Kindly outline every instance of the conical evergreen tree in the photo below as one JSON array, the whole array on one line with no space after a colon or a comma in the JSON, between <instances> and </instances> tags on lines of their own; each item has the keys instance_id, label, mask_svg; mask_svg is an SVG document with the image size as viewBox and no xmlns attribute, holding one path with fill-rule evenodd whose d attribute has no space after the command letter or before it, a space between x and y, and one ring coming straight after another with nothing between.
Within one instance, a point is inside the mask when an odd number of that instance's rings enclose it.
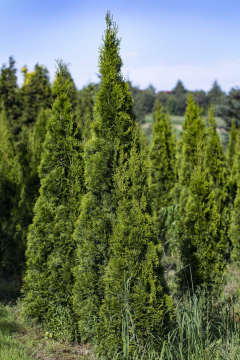
<instances>
[{"instance_id":1,"label":"conical evergreen tree","mask_svg":"<svg viewBox=\"0 0 240 360\"><path fill-rule=\"evenodd\" d=\"M77 108L76 113L77 113L76 118L77 123L79 124L82 131L82 136L85 143L89 138L91 133L91 124L93 120L93 112L95 97L95 92L93 84L90 83L88 86L83 88L79 93L79 99Z\"/></svg>"},{"instance_id":2,"label":"conical evergreen tree","mask_svg":"<svg viewBox=\"0 0 240 360\"><path fill-rule=\"evenodd\" d=\"M182 137L179 143L178 149L177 160L176 164L178 171L178 183L181 189L182 186L188 186L191 178L193 167L198 164L198 160L197 141L204 141L205 137L205 125L202 119L201 114L201 110L198 105L194 103L193 96L189 94L183 127Z\"/></svg>"},{"instance_id":3,"label":"conical evergreen tree","mask_svg":"<svg viewBox=\"0 0 240 360\"><path fill-rule=\"evenodd\" d=\"M233 207L237 192L237 183L239 178L240 170L240 135L239 131L235 128L235 123L233 120L232 130L231 128L230 136L228 152L228 163L230 170L230 175L228 179L228 191L231 201L231 205L233 209Z\"/></svg>"},{"instance_id":4,"label":"conical evergreen tree","mask_svg":"<svg viewBox=\"0 0 240 360\"><path fill-rule=\"evenodd\" d=\"M232 121L232 124L229 136L229 141L227 153L227 160L230 171L231 170L233 166L235 152L237 140L238 130L237 132L235 120L234 118Z\"/></svg>"},{"instance_id":5,"label":"conical evergreen tree","mask_svg":"<svg viewBox=\"0 0 240 360\"><path fill-rule=\"evenodd\" d=\"M14 221L15 213L17 212L17 208L20 192L20 185L22 177L20 165L17 158L14 146L13 136L12 136L9 123L7 119L7 114L3 105L3 108L0 117L0 141L1 145L0 150L0 268L6 276L18 272L17 253L14 242L15 225Z\"/></svg>"},{"instance_id":6,"label":"conical evergreen tree","mask_svg":"<svg viewBox=\"0 0 240 360\"><path fill-rule=\"evenodd\" d=\"M207 167L210 175L212 178L214 187L215 195L218 206L218 210L220 214L221 218L221 227L223 234L227 244L228 228L230 221L230 198L228 194L227 183L229 175L227 168L226 161L218 134L216 130L216 122L214 118L214 113L213 108L210 108L209 113L208 120L209 124L208 133L208 138L205 151L205 167Z\"/></svg>"},{"instance_id":7,"label":"conical evergreen tree","mask_svg":"<svg viewBox=\"0 0 240 360\"><path fill-rule=\"evenodd\" d=\"M240 255L240 180L238 177L237 188L237 192L236 197L234 203L234 208L231 214L231 222L229 232L229 236L232 243L233 247L231 254L231 259L234 261L239 261Z\"/></svg>"},{"instance_id":8,"label":"conical evergreen tree","mask_svg":"<svg viewBox=\"0 0 240 360\"><path fill-rule=\"evenodd\" d=\"M146 156L141 150L141 136L138 129L129 155L123 152L119 166L115 174L115 185L118 204L113 232L110 238L110 258L103 277L105 292L103 303L100 310L100 322L98 328L98 340L102 354L110 356L122 347L122 318L123 312L132 309L132 315L134 319L135 330L138 335L138 339L145 340L150 334L158 336L164 332L164 328L169 324L172 302L167 293L166 285L164 281L163 268L161 262L162 246L157 237L156 218L151 207L148 184L148 173L146 165ZM127 280L129 281L129 293L126 293L125 289ZM126 304L126 297L129 297Z\"/></svg>"},{"instance_id":9,"label":"conical evergreen tree","mask_svg":"<svg viewBox=\"0 0 240 360\"><path fill-rule=\"evenodd\" d=\"M27 248L27 269L24 281L24 311L25 315L36 317L41 320L45 319L48 323L58 315L59 307L63 308L62 314L68 314L67 308L71 312L72 305L73 269L75 265L75 255L76 243L72 237L75 221L79 212L79 204L83 191L83 175L82 146L75 136L76 131L73 122L73 116L68 96L68 90L71 85L70 79L64 79L64 65L59 61L56 80L53 86L53 93L56 97L51 112L51 116L47 124L47 132L43 148L43 152L39 170L39 174L41 183L40 194L35 206L33 223L29 229ZM69 314L72 327L74 319Z\"/></svg>"},{"instance_id":10,"label":"conical evergreen tree","mask_svg":"<svg viewBox=\"0 0 240 360\"><path fill-rule=\"evenodd\" d=\"M12 56L9 59L9 66L3 65L0 71L0 108L1 110L3 105L7 115L7 119L10 124L11 131L16 135L19 132L20 128L19 118L21 114L20 94L17 82L17 78L16 74L17 70L15 67L15 62Z\"/></svg>"},{"instance_id":11,"label":"conical evergreen tree","mask_svg":"<svg viewBox=\"0 0 240 360\"><path fill-rule=\"evenodd\" d=\"M44 110L42 109L39 114L32 133L29 132L27 128L22 130L17 154L22 171L23 176L22 177L20 197L18 205L18 209L15 216L16 230L14 237L15 247L17 249L19 269L19 273L22 273L25 268L25 255L27 243L27 235L29 226L32 222L34 214L33 212L34 206L39 196L40 180L38 172L38 168L40 164L41 156L46 133L46 126L47 120L50 116L50 109Z\"/></svg>"},{"instance_id":12,"label":"conical evergreen tree","mask_svg":"<svg viewBox=\"0 0 240 360\"><path fill-rule=\"evenodd\" d=\"M198 155L197 144L199 142L204 144L206 140L206 132L204 123L201 116L201 110L198 105L196 105L191 94L188 99L183 128L182 137L178 144L176 157L177 181L172 193L174 208L174 220L172 221L174 225L170 230L168 236L172 238L177 247L179 248L181 241L183 230L183 223L185 216L185 212L188 195L188 189L193 169L198 163L199 153Z\"/></svg>"},{"instance_id":13,"label":"conical evergreen tree","mask_svg":"<svg viewBox=\"0 0 240 360\"><path fill-rule=\"evenodd\" d=\"M85 162L85 182L87 191L82 200L80 214L74 235L75 240L79 243L78 252L78 265L75 272L76 279L74 300L75 310L79 320L79 329L83 340L92 339L96 333L96 327L99 317L99 310L105 295L105 282L103 278L111 254L110 243L116 223L118 204L118 196L116 192L116 176L120 163L120 155L123 151L125 155L122 166L129 156L132 146L137 124L133 108L133 101L127 83L123 79L121 72L122 62L119 53L120 40L116 37L118 29L108 12L106 18L107 27L100 50L99 69L102 81L101 86L96 99L91 137L86 143L84 156Z\"/></svg>"},{"instance_id":14,"label":"conical evergreen tree","mask_svg":"<svg viewBox=\"0 0 240 360\"><path fill-rule=\"evenodd\" d=\"M153 141L150 153L151 181L150 189L153 205L157 213L158 230L162 243L165 243L165 232L166 228L165 224L167 212L165 211L168 206L172 204L172 198L171 200L172 190L176 181L176 171L175 167L176 159L175 141L172 132L169 116L163 113L162 109L158 101L156 101L155 110L155 121L153 127Z\"/></svg>"},{"instance_id":15,"label":"conical evergreen tree","mask_svg":"<svg viewBox=\"0 0 240 360\"><path fill-rule=\"evenodd\" d=\"M226 264L224 260L224 256L226 251L226 242L221 229L221 219L216 200L214 185L208 170L201 158L201 149L199 165L193 170L189 186L189 190L184 212L186 216L182 220L183 229L180 248L181 254L181 259L183 266L182 270L178 274L178 279L183 290L204 285L211 288L213 285L216 290L219 285L219 281L224 272Z\"/></svg>"},{"instance_id":16,"label":"conical evergreen tree","mask_svg":"<svg viewBox=\"0 0 240 360\"><path fill-rule=\"evenodd\" d=\"M24 77L24 82L20 92L21 98L22 110L21 123L31 128L36 121L39 113L42 109L50 108L52 103L52 95L49 74L47 69L41 65L36 64L33 72L28 71L27 67L22 67L22 73Z\"/></svg>"}]
</instances>

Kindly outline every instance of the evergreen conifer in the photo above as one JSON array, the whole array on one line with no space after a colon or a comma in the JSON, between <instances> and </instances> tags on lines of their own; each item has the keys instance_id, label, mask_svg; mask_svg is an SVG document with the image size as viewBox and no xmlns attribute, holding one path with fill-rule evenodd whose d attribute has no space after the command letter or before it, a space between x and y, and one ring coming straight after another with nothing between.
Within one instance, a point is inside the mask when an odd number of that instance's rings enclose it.
<instances>
[{"instance_id":1,"label":"evergreen conifer","mask_svg":"<svg viewBox=\"0 0 240 360\"><path fill-rule=\"evenodd\" d=\"M182 220L183 229L180 248L181 254L181 259L183 267L178 273L178 277L182 290L194 288L205 285L208 288L214 287L216 289L224 272L226 264L224 260L224 256L226 251L226 242L221 229L221 217L218 208L214 186L212 179L207 167L205 167L201 157L201 149L199 163L192 172L187 199L184 211L185 216Z\"/></svg>"},{"instance_id":2,"label":"evergreen conifer","mask_svg":"<svg viewBox=\"0 0 240 360\"><path fill-rule=\"evenodd\" d=\"M173 199L174 209L172 217L175 218L171 221L174 225L170 228L168 235L176 245L177 249L181 246L181 242L183 230L183 224L185 216L185 212L188 195L188 190L193 169L198 163L198 158L197 143L199 142L204 144L206 137L205 125L201 116L201 110L198 105L194 103L193 96L189 94L183 127L182 137L178 144L176 157L177 181L173 189L172 195Z\"/></svg>"},{"instance_id":3,"label":"evergreen conifer","mask_svg":"<svg viewBox=\"0 0 240 360\"><path fill-rule=\"evenodd\" d=\"M229 232L229 236L232 243L233 247L231 254L231 259L234 261L239 261L240 253L240 180L238 177L237 186L237 190L236 197L234 202L234 206L233 210L231 214L231 222Z\"/></svg>"},{"instance_id":4,"label":"evergreen conifer","mask_svg":"<svg viewBox=\"0 0 240 360\"><path fill-rule=\"evenodd\" d=\"M33 72L29 72L26 66L22 68L22 72L24 77L24 82L20 92L21 98L22 112L21 121L22 125L24 125L32 127L35 122L40 111L42 109L50 108L52 103L52 96L51 87L48 70L41 65L36 64Z\"/></svg>"},{"instance_id":5,"label":"evergreen conifer","mask_svg":"<svg viewBox=\"0 0 240 360\"><path fill-rule=\"evenodd\" d=\"M164 243L166 226L165 225L167 211L164 211L168 206L172 204L171 194L176 180L176 173L175 166L176 158L175 141L172 132L169 116L163 113L163 111L158 101L156 101L155 110L155 121L153 127L153 140L150 152L150 161L151 181L150 188L153 205L157 213L157 220L159 233L162 243Z\"/></svg>"},{"instance_id":6,"label":"evergreen conifer","mask_svg":"<svg viewBox=\"0 0 240 360\"><path fill-rule=\"evenodd\" d=\"M20 185L22 177L20 165L17 158L12 134L10 128L10 126L4 106L3 106L0 117L0 141L1 145L0 150L0 269L4 272L6 276L17 272L18 265L17 260L17 251L14 242L15 224L14 219L17 209L20 192Z\"/></svg>"},{"instance_id":7,"label":"evergreen conifer","mask_svg":"<svg viewBox=\"0 0 240 360\"><path fill-rule=\"evenodd\" d=\"M240 170L240 134L238 130L236 129L235 120L233 120L231 129L230 133L228 149L227 155L228 165L230 171L230 175L228 179L228 189L229 195L231 199L231 205L233 209L233 207L234 201L236 197L237 191L237 184L239 176Z\"/></svg>"},{"instance_id":8,"label":"evergreen conifer","mask_svg":"<svg viewBox=\"0 0 240 360\"><path fill-rule=\"evenodd\" d=\"M233 118L232 123L232 124L229 136L229 141L227 153L227 160L230 171L231 170L233 166L234 157L235 153L237 138L238 132L236 128L235 118L234 120Z\"/></svg>"},{"instance_id":9,"label":"evergreen conifer","mask_svg":"<svg viewBox=\"0 0 240 360\"><path fill-rule=\"evenodd\" d=\"M45 321L49 324L58 315L60 306L63 314L70 314L71 327L73 327L72 306L73 271L75 264L75 255L76 243L72 236L75 222L79 209L79 204L83 191L83 178L82 145L75 137L76 132L73 122L73 116L68 95L68 90L71 85L70 79L64 79L64 67L61 60L58 64L57 74L53 87L53 93L56 97L51 112L51 116L47 123L47 130L39 172L41 185L40 194L35 206L33 223L29 229L26 254L27 260L27 269L24 281L24 315L32 316Z\"/></svg>"},{"instance_id":10,"label":"evergreen conifer","mask_svg":"<svg viewBox=\"0 0 240 360\"><path fill-rule=\"evenodd\" d=\"M6 112L7 119L10 124L11 131L16 134L20 131L20 127L19 118L21 114L20 94L17 82L17 78L16 74L17 70L15 67L15 61L11 56L9 59L9 66L3 65L0 72L0 109L4 108Z\"/></svg>"},{"instance_id":11,"label":"evergreen conifer","mask_svg":"<svg viewBox=\"0 0 240 360\"><path fill-rule=\"evenodd\" d=\"M116 37L118 29L112 20L112 16L108 12L106 18L107 27L100 52L99 66L102 83L96 99L94 111L94 120L91 127L92 131L90 139L86 142L84 155L85 165L85 182L87 191L83 198L74 236L78 244L78 263L75 273L76 280L74 302L75 310L79 320L79 329L83 340L91 339L96 336L99 344L105 336L105 345L110 348L112 335L108 333L106 322L109 315L115 311L117 320L112 326L117 337L115 342L119 343L119 325L120 317L119 306L115 307L118 294L113 291L122 288L124 281L124 269L127 277L131 276L135 277L134 304L139 315L139 327L143 326L144 322L149 321L144 328L148 332L152 326L156 331L164 321L163 313L167 308L166 303L168 299L165 293L165 287L162 267L160 263L161 255L161 246L157 240L154 221L148 197L147 181L148 175L146 168L146 157L141 151L143 146L133 109L133 101L126 82L124 81L121 73L122 61L119 54L120 40ZM119 263L114 265L115 260L121 253L122 257ZM137 283L138 279L142 282L143 292ZM108 286L109 282L117 286L113 289ZM139 302L144 297L142 309ZM112 353L112 348L108 352L106 348L102 352ZM139 268L136 263L138 259L139 254ZM150 313L147 321L146 312ZM129 240L125 241L126 235Z\"/></svg>"},{"instance_id":12,"label":"evergreen conifer","mask_svg":"<svg viewBox=\"0 0 240 360\"><path fill-rule=\"evenodd\" d=\"M18 205L18 209L15 216L16 228L14 236L14 240L18 255L19 273L23 272L25 268L25 255L27 243L27 237L29 225L32 223L34 213L33 212L34 207L39 195L40 181L38 172L38 168L40 164L41 156L43 148L43 144L45 139L47 119L50 117L50 109L44 110L42 109L38 116L33 132L29 132L26 127L22 130L17 154L22 171L22 176L20 196Z\"/></svg>"},{"instance_id":13,"label":"evergreen conifer","mask_svg":"<svg viewBox=\"0 0 240 360\"><path fill-rule=\"evenodd\" d=\"M218 134L216 130L216 122L214 118L214 113L213 108L210 108L209 113L208 120L209 124L208 131L208 137L206 145L205 154L205 167L207 167L210 175L212 178L214 187L215 195L218 206L218 210L220 214L221 218L220 225L223 232L223 235L226 240L227 245L228 229L230 221L230 199L227 187L227 183L229 176L226 163L226 160Z\"/></svg>"},{"instance_id":14,"label":"evergreen conifer","mask_svg":"<svg viewBox=\"0 0 240 360\"><path fill-rule=\"evenodd\" d=\"M161 261L162 253L162 246L157 237L156 217L151 207L148 184L148 172L145 155L141 149L141 135L137 129L130 154L122 152L121 161L115 173L115 185L118 204L113 230L109 243L110 249L110 257L109 262L105 269L103 279L105 290L103 304L100 309L100 320L97 335L101 353L109 356L121 349L122 337L122 316L130 309L138 339L142 341L164 333L164 329L168 326L171 313L172 302L167 293ZM126 282L129 282L129 292L126 292Z\"/></svg>"},{"instance_id":15,"label":"evergreen conifer","mask_svg":"<svg viewBox=\"0 0 240 360\"><path fill-rule=\"evenodd\" d=\"M93 84L90 83L88 86L83 88L79 93L79 99L77 109L77 118L76 120L78 124L79 124L82 131L82 136L85 143L89 138L91 133L91 124L93 120L93 113L95 96L95 92Z\"/></svg>"}]
</instances>

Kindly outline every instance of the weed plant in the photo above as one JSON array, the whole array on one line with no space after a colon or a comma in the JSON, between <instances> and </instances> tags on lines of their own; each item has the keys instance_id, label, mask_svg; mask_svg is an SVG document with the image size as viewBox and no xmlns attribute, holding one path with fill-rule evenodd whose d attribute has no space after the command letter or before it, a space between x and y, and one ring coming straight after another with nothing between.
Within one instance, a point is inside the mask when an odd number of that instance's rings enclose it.
<instances>
[{"instance_id":1,"label":"weed plant","mask_svg":"<svg viewBox=\"0 0 240 360\"><path fill-rule=\"evenodd\" d=\"M46 335L48 338L52 338L59 341L63 343L68 343L79 340L79 337L77 331L77 324L74 320L74 316L72 311L69 306L63 306L60 301L58 304L51 302L49 302L47 317L45 323L44 321L44 326L46 330Z\"/></svg>"},{"instance_id":2,"label":"weed plant","mask_svg":"<svg viewBox=\"0 0 240 360\"><path fill-rule=\"evenodd\" d=\"M116 350L112 357L115 360L188 360L235 360L240 359L240 344L238 316L235 312L235 305L230 301L218 300L214 293L210 293L203 289L193 292L192 288L186 295L176 302L175 317L172 328L169 330L167 335L163 335L159 334L158 336L151 335L144 341L138 337L138 330L135 325L135 314L128 301L129 297L129 287L127 282L125 288L124 302L122 306L122 348ZM159 344L158 350L152 346L157 340Z\"/></svg>"}]
</instances>

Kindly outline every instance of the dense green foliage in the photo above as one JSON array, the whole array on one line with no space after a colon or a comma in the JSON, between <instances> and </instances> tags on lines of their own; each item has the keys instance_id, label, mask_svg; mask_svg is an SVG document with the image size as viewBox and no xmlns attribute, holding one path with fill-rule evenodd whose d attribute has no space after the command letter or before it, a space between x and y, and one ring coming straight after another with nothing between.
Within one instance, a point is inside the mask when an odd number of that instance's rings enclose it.
<instances>
[{"instance_id":1,"label":"dense green foliage","mask_svg":"<svg viewBox=\"0 0 240 360\"><path fill-rule=\"evenodd\" d=\"M121 72L122 62L119 53L120 40L116 36L118 30L109 13L106 18L107 26L100 51L99 68L102 80L101 87L98 93L95 106L91 137L86 143L84 156L85 164L85 182L87 191L83 198L74 237L78 244L78 263L75 273L76 280L74 302L75 308L79 321L79 329L82 339L91 339L95 336L103 354L112 354L114 350L112 342L114 336L116 347L121 341L121 306L118 301L119 292L123 289L125 276L134 278L133 295L130 301L139 318L139 330L142 334L162 328L164 315L167 310L163 270L161 263L161 246L157 240L154 219L149 201L148 188L148 171L145 163L146 157L141 152L142 147L140 135L133 110L133 101L128 88L128 84L123 80ZM109 328L108 321L114 312L115 318ZM140 307L140 299L144 305Z\"/></svg>"},{"instance_id":2,"label":"dense green foliage","mask_svg":"<svg viewBox=\"0 0 240 360\"><path fill-rule=\"evenodd\" d=\"M86 193L81 201L80 216L76 225L74 237L78 245L78 265L75 272L76 279L74 300L75 310L79 319L79 329L83 338L91 338L94 333L99 310L104 294L102 279L103 271L109 260L109 239L113 230L113 223L116 217L117 199L116 199L114 178L116 169L118 165L121 147L127 154L132 145L132 128L136 126L131 97L127 83L123 80L121 72L122 61L119 55L119 40L116 36L117 28L112 22L111 18L107 14L107 28L100 52L99 69L102 80L101 87L97 95L94 111L94 120L90 139L86 142L84 154L85 168L85 177Z\"/></svg>"},{"instance_id":3,"label":"dense green foliage","mask_svg":"<svg viewBox=\"0 0 240 360\"><path fill-rule=\"evenodd\" d=\"M229 173L227 169L226 159L220 141L218 134L216 130L216 122L214 116L213 108L210 108L209 113L208 121L209 125L208 130L208 139L206 144L205 155L205 167L208 168L209 173L212 178L214 187L215 196L218 206L218 210L220 214L221 218L221 227L223 234L224 238L227 239L228 233L228 229L230 221L230 198L227 187L228 183Z\"/></svg>"},{"instance_id":4,"label":"dense green foliage","mask_svg":"<svg viewBox=\"0 0 240 360\"><path fill-rule=\"evenodd\" d=\"M16 73L17 71L15 67L15 61L11 56L9 59L9 66L3 65L1 69L0 78L0 109L5 108L7 118L13 130L14 134L18 133L21 125L19 122L19 118L21 114L21 110L20 93L17 83L17 78Z\"/></svg>"},{"instance_id":5,"label":"dense green foliage","mask_svg":"<svg viewBox=\"0 0 240 360\"><path fill-rule=\"evenodd\" d=\"M7 113L3 107L0 117L0 140L1 144L0 149L0 197L1 201L0 212L0 270L4 271L5 275L10 275L15 269L15 271L20 267L18 253L19 244L14 242L15 224L14 219L18 204L19 199L20 185L22 177L21 168L17 158L16 151L15 151L13 138L7 118Z\"/></svg>"},{"instance_id":6,"label":"dense green foliage","mask_svg":"<svg viewBox=\"0 0 240 360\"><path fill-rule=\"evenodd\" d=\"M170 233L168 234L179 249L180 246L184 227L183 226L188 195L190 181L193 169L198 163L198 157L197 142L204 142L206 137L204 124L201 115L201 111L198 105L195 104L192 96L190 95L188 99L187 107L185 115L185 119L183 125L183 130L181 140L178 142L176 159L177 181L173 189L172 193L174 208L173 220L172 221L173 225L170 229Z\"/></svg>"},{"instance_id":7,"label":"dense green foliage","mask_svg":"<svg viewBox=\"0 0 240 360\"><path fill-rule=\"evenodd\" d=\"M185 208L180 210L185 212L185 216L183 220L183 230L181 240L181 260L183 264L183 268L178 275L182 290L193 287L195 288L199 285L212 286L215 288L218 286L226 266L224 259L227 243L226 238L224 238L221 228L220 216L212 179L208 168L203 165L200 157L199 165L193 170L190 182L188 195Z\"/></svg>"},{"instance_id":8,"label":"dense green foliage","mask_svg":"<svg viewBox=\"0 0 240 360\"><path fill-rule=\"evenodd\" d=\"M237 129L238 128L240 127L240 109L239 105L240 101L240 89L238 88L232 88L227 96L225 101L223 105L222 103L218 110L218 115L222 117L226 123L226 127L229 131L230 129L232 124L232 120L235 119Z\"/></svg>"},{"instance_id":9,"label":"dense green foliage","mask_svg":"<svg viewBox=\"0 0 240 360\"><path fill-rule=\"evenodd\" d=\"M175 140L173 136L169 116L163 113L163 110L158 101L156 101L155 110L155 121L153 127L153 137L152 146L150 152L150 166L151 180L150 187L152 202L157 214L158 234L163 244L165 243L166 229L166 219L169 205L172 205L172 190L175 185L176 179L176 157Z\"/></svg>"},{"instance_id":10,"label":"dense green foliage","mask_svg":"<svg viewBox=\"0 0 240 360\"><path fill-rule=\"evenodd\" d=\"M70 79L64 79L64 67L60 61L53 89L53 93L56 97L51 111L51 115L47 123L47 130L39 171L41 184L39 197L35 205L33 222L29 229L27 248L27 269L24 281L24 294L25 314L43 320L49 325L59 313L59 307L71 308L73 281L73 268L75 264L75 254L76 244L72 237L75 222L79 209L79 204L83 191L83 175L82 146L76 137L76 125L74 128L73 116L68 95L68 90L71 85Z\"/></svg>"},{"instance_id":11,"label":"dense green foliage","mask_svg":"<svg viewBox=\"0 0 240 360\"><path fill-rule=\"evenodd\" d=\"M33 124L36 120L39 113L41 109L50 108L52 101L52 96L51 87L49 79L48 70L44 67L40 65L36 64L33 72L28 72L27 66L22 68L22 72L24 76L24 83L22 87L21 92L22 113L21 120L22 124L29 125Z\"/></svg>"},{"instance_id":12,"label":"dense green foliage","mask_svg":"<svg viewBox=\"0 0 240 360\"><path fill-rule=\"evenodd\" d=\"M168 295L163 274L163 268L161 263L162 247L157 236L156 219L151 208L148 185L148 175L145 158L140 150L140 136L137 131L134 139L133 146L129 155L123 151L120 164L115 174L115 182L118 204L113 232L110 238L110 258L103 275L103 281L105 290L103 304L100 309L100 322L98 326L98 341L101 346L102 353L111 355L115 349L120 349L122 340L121 330L122 317L128 304L134 314L135 326L139 337L142 341L151 335L163 334L169 324L169 320L171 316L172 300ZM129 293L126 304L125 284L129 278Z\"/></svg>"},{"instance_id":13,"label":"dense green foliage","mask_svg":"<svg viewBox=\"0 0 240 360\"><path fill-rule=\"evenodd\" d=\"M0 276L24 279L23 300L24 316L37 318L56 339L94 341L100 354L105 358L120 354L126 359L147 346L156 354L164 350L163 336L176 339L169 328L176 326L173 317L175 310L166 284L163 265L170 252L177 258L176 285L176 293L186 292L190 288L195 291L198 286L220 291L227 261L238 261L240 253L240 179L239 90L233 88L227 97L216 81L208 93L201 90L190 93L179 80L172 91L157 92L152 85L143 91L123 79L118 28L112 19L111 13L106 13L107 26L99 52L99 84L90 84L79 91L75 86L68 68L61 60L52 85L46 67L37 64L31 73L25 66L22 70L24 80L23 85L18 86L14 59L10 57L8 65L2 65L0 76ZM223 115L227 125L225 130L226 139L231 124L227 154L223 151L211 103L215 105L215 113ZM185 121L179 128L178 144L172 132L169 113L181 116L185 111ZM145 135L139 123L150 122L154 103L155 109L151 148L147 143ZM124 341L128 341L128 352L121 353Z\"/></svg>"}]
</instances>

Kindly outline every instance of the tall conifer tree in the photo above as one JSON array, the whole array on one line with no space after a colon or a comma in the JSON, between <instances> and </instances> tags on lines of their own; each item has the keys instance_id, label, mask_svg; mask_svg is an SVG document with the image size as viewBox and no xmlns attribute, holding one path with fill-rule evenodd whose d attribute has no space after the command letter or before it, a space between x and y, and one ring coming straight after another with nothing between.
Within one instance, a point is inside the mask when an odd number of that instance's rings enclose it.
<instances>
[{"instance_id":1,"label":"tall conifer tree","mask_svg":"<svg viewBox=\"0 0 240 360\"><path fill-rule=\"evenodd\" d=\"M233 247L231 254L231 259L234 261L239 261L240 255L240 180L238 177L237 188L237 192L236 197L234 202L234 206L233 210L231 214L231 222L229 232L229 236L232 243Z\"/></svg>"},{"instance_id":2,"label":"tall conifer tree","mask_svg":"<svg viewBox=\"0 0 240 360\"><path fill-rule=\"evenodd\" d=\"M0 71L0 109L4 108L6 112L7 119L10 124L11 131L16 135L20 130L20 125L19 118L21 114L20 94L17 82L17 78L16 74L17 70L15 67L15 62L12 56L9 59L9 66L3 65Z\"/></svg>"},{"instance_id":3,"label":"tall conifer tree","mask_svg":"<svg viewBox=\"0 0 240 360\"><path fill-rule=\"evenodd\" d=\"M109 356L121 349L122 341L122 320L123 312L132 309L132 315L134 319L135 330L138 335L139 340L144 341L149 336L154 335L158 336L169 323L171 312L172 303L167 291L161 262L162 246L157 237L156 217L151 205L148 183L148 172L145 154L141 150L141 135L137 129L130 154L122 152L120 163L115 174L115 185L118 204L113 232L110 238L110 258L103 277L105 291L103 303L100 310L100 322L98 328L98 341L101 345L101 353ZM126 284L129 280L129 292L126 294Z\"/></svg>"},{"instance_id":4,"label":"tall conifer tree","mask_svg":"<svg viewBox=\"0 0 240 360\"><path fill-rule=\"evenodd\" d=\"M229 141L227 153L227 160L230 171L231 170L233 166L233 164L235 152L236 147L237 139L238 132L236 126L235 119L233 119L232 122L232 124L229 136Z\"/></svg>"},{"instance_id":5,"label":"tall conifer tree","mask_svg":"<svg viewBox=\"0 0 240 360\"><path fill-rule=\"evenodd\" d=\"M133 109L133 101L127 84L123 79L121 72L122 62L119 52L120 41L117 37L118 28L112 20L111 14L107 12L106 19L107 27L100 50L99 63L99 70L102 80L100 89L97 95L94 111L94 120L92 124L92 130L90 139L86 143L84 152L86 193L82 200L79 218L77 222L74 237L75 241L79 244L77 253L78 263L75 272L76 279L74 301L75 310L79 320L79 329L82 339L92 339L95 333L95 327L98 317L98 312L104 297L104 289L102 281L102 276L109 259L109 239L112 234L114 221L116 217L117 202L115 190L115 174L119 161L121 148L127 153L131 150L133 137L132 132L136 125L136 119Z\"/></svg>"},{"instance_id":6,"label":"tall conifer tree","mask_svg":"<svg viewBox=\"0 0 240 360\"><path fill-rule=\"evenodd\" d=\"M39 113L42 109L50 108L52 103L52 96L51 87L48 70L41 65L36 64L33 72L28 71L27 67L22 67L22 73L24 77L24 82L20 92L22 109L21 124L32 127L36 121Z\"/></svg>"},{"instance_id":7,"label":"tall conifer tree","mask_svg":"<svg viewBox=\"0 0 240 360\"><path fill-rule=\"evenodd\" d=\"M198 163L198 156L197 143L199 142L204 144L206 140L205 124L203 122L201 115L201 109L194 102L192 95L189 95L188 99L184 122L183 125L183 130L181 139L178 144L177 151L176 170L177 168L177 182L172 192L174 207L174 226L172 227L170 236L175 240L177 247L181 246L181 242L183 230L183 223L185 216L185 212L188 195L188 190L193 169Z\"/></svg>"},{"instance_id":8,"label":"tall conifer tree","mask_svg":"<svg viewBox=\"0 0 240 360\"><path fill-rule=\"evenodd\" d=\"M188 194L184 212L185 216L182 220L183 229L182 233L180 249L181 253L181 259L183 267L178 274L178 277L182 291L204 285L208 288L219 286L219 281L225 269L226 264L224 260L224 256L226 251L226 243L221 226L221 218L218 206L213 182L210 174L208 168L204 166L204 162L202 159L202 152L200 149L199 163L194 169L190 181Z\"/></svg>"},{"instance_id":9,"label":"tall conifer tree","mask_svg":"<svg viewBox=\"0 0 240 360\"><path fill-rule=\"evenodd\" d=\"M237 191L237 184L240 172L240 134L235 125L235 121L233 119L232 127L230 132L230 136L228 150L228 164L230 172L230 175L228 181L228 190L231 201L232 209L233 207L234 201L236 197Z\"/></svg>"},{"instance_id":10,"label":"tall conifer tree","mask_svg":"<svg viewBox=\"0 0 240 360\"><path fill-rule=\"evenodd\" d=\"M73 271L75 264L75 255L76 243L72 237L75 221L78 214L79 204L83 191L83 178L82 145L75 137L76 132L73 122L73 116L68 95L68 90L72 82L64 77L64 66L60 61L53 87L53 93L56 97L51 112L51 116L47 124L47 132L43 148L43 152L39 170L41 184L39 197L34 208L34 218L29 230L26 257L27 255L27 269L24 281L24 309L25 315L36 317L41 320L51 321L51 316L55 316L58 306L71 309L72 305Z\"/></svg>"},{"instance_id":11,"label":"tall conifer tree","mask_svg":"<svg viewBox=\"0 0 240 360\"><path fill-rule=\"evenodd\" d=\"M176 168L175 170L176 156L175 143L171 127L169 116L164 114L158 101L156 101L155 110L155 121L153 127L153 140L150 155L150 161L151 183L150 187L152 200L155 209L157 213L158 228L160 237L164 244L165 232L166 211L162 211L172 204L172 198L171 200L172 190L176 181Z\"/></svg>"},{"instance_id":12,"label":"tall conifer tree","mask_svg":"<svg viewBox=\"0 0 240 360\"><path fill-rule=\"evenodd\" d=\"M4 272L6 276L14 273L18 273L18 260L16 248L14 242L15 224L14 219L19 199L20 191L20 186L22 177L20 165L17 158L14 146L13 136L12 135L4 106L0 115L0 144L1 142L0 151L0 267Z\"/></svg>"},{"instance_id":13,"label":"tall conifer tree","mask_svg":"<svg viewBox=\"0 0 240 360\"><path fill-rule=\"evenodd\" d=\"M218 134L216 130L216 122L214 118L214 113L213 108L210 108L209 113L208 120L209 124L208 131L208 137L206 145L205 154L205 167L207 167L210 175L212 178L215 191L215 195L218 206L218 210L220 214L221 218L220 225L227 244L228 229L230 221L230 199L227 187L227 183L229 176L226 163L226 160Z\"/></svg>"},{"instance_id":14,"label":"tall conifer tree","mask_svg":"<svg viewBox=\"0 0 240 360\"><path fill-rule=\"evenodd\" d=\"M39 196L40 181L38 172L38 168L40 163L46 131L46 126L47 120L50 116L50 109L45 110L41 109L32 133L26 128L23 129L21 135L18 147L18 154L17 154L22 171L23 176L22 176L20 196L18 205L18 209L15 215L16 230L14 236L14 240L17 251L19 268L21 273L25 268L25 255L27 243L27 237L29 225L32 223L34 213L33 212L34 206Z\"/></svg>"}]
</instances>

